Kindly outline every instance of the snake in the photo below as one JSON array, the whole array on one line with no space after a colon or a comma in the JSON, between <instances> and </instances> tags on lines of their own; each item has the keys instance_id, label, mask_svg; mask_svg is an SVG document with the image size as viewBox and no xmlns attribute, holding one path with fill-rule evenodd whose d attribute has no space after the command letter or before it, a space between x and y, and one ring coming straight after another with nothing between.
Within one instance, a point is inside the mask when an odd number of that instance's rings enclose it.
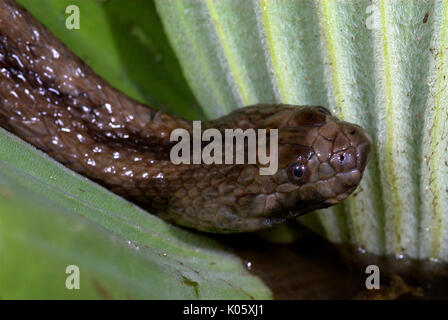
<instances>
[{"instance_id":1,"label":"snake","mask_svg":"<svg viewBox=\"0 0 448 320\"><path fill-rule=\"evenodd\" d=\"M222 132L231 128L278 130L278 167L273 175L260 175L260 163L218 164L174 164L170 159L170 151L174 144L169 135L176 129L192 130L192 122L142 104L114 88L98 75L28 12L13 0L0 0L0 126L32 145L60 163L167 221L180 226L206 232L219 233L248 232L272 226L314 210L329 207L346 199L359 185L371 151L372 141L368 133L361 126L340 120L324 107L283 104L261 104L240 108L220 118L204 121L201 129L214 128Z\"/></svg>"}]
</instances>

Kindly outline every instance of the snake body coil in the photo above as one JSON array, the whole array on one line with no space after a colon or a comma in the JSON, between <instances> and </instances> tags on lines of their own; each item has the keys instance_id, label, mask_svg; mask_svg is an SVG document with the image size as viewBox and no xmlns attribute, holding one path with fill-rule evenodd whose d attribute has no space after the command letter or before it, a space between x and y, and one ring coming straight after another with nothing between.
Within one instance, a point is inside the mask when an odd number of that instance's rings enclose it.
<instances>
[{"instance_id":1,"label":"snake body coil","mask_svg":"<svg viewBox=\"0 0 448 320\"><path fill-rule=\"evenodd\" d=\"M112 191L148 208L162 217L177 224L211 232L233 232L250 231L276 224L314 209L327 207L345 199L358 185L367 161L371 146L371 140L361 127L338 120L322 107L282 105L260 105L243 108L221 118L204 123L203 128L216 128L222 131L227 128L253 128L278 129L278 171L273 175L259 175L258 164L209 165L187 164L174 165L170 160L170 132L177 128L191 129L191 123L170 115L152 110L127 97L109 85L80 60L34 18L12 0L0 0L0 125L43 151L66 166L100 183Z\"/></svg>"}]
</instances>

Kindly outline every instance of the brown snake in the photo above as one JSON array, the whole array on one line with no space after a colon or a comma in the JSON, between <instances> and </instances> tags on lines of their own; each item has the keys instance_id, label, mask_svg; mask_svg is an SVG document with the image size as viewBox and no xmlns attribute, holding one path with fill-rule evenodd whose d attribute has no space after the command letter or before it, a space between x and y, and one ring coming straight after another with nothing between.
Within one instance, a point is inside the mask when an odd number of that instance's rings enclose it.
<instances>
[{"instance_id":1,"label":"brown snake","mask_svg":"<svg viewBox=\"0 0 448 320\"><path fill-rule=\"evenodd\" d=\"M110 86L71 52L32 16L12 0L0 0L0 125L43 151L66 166L100 183L112 191L149 209L165 219L180 225L211 232L238 232L255 230L276 224L314 209L328 207L345 199L359 184L370 152L371 140L361 127L338 120L322 107L279 105L260 105L243 108L221 118L203 123L203 128L255 128L278 129L278 171L273 175L259 175L258 164L189 164L174 165L169 157L171 147L170 132L177 128L191 129L191 123L168 114L152 110L131 99Z\"/></svg>"}]
</instances>

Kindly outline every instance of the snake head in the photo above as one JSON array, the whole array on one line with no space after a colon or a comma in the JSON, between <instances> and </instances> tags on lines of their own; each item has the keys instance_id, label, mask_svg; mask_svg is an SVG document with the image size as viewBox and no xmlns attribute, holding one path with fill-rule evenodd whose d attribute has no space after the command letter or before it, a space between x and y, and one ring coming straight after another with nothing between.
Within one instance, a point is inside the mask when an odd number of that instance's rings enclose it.
<instances>
[{"instance_id":1,"label":"snake head","mask_svg":"<svg viewBox=\"0 0 448 320\"><path fill-rule=\"evenodd\" d=\"M322 107L295 107L294 109L286 110L280 127L278 139L279 169L275 177L279 185L276 191L281 193L280 199L283 199L283 205L291 208L290 212L294 215L302 214L313 209L322 208L336 204L348 197L359 185L371 151L372 140L364 129L357 125L342 121L335 117L326 109ZM264 124L270 126L280 119L277 113L277 120L267 119Z\"/></svg>"},{"instance_id":2,"label":"snake head","mask_svg":"<svg viewBox=\"0 0 448 320\"><path fill-rule=\"evenodd\" d=\"M277 129L278 136L277 145L277 167L273 174L260 174L261 164L215 164L204 166L195 166L185 165L177 166L169 185L173 191L166 219L174 221L178 224L204 231L221 233L251 231L271 226L313 210L330 206L340 202L353 192L359 184L368 160L372 142L365 130L356 125L341 121L335 117L325 108L287 105L258 105L238 110L207 125L212 127L217 125L221 128L238 128ZM271 134L267 146L271 154Z\"/></svg>"}]
</instances>

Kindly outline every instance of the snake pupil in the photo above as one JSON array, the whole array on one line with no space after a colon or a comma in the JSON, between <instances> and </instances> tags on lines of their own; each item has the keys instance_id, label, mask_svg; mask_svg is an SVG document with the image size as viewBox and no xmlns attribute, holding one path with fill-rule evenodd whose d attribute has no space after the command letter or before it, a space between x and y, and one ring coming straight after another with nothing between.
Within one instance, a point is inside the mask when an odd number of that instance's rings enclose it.
<instances>
[{"instance_id":1,"label":"snake pupil","mask_svg":"<svg viewBox=\"0 0 448 320\"><path fill-rule=\"evenodd\" d=\"M294 176L297 178L301 178L303 175L303 170L302 166L296 166L294 169Z\"/></svg>"}]
</instances>

